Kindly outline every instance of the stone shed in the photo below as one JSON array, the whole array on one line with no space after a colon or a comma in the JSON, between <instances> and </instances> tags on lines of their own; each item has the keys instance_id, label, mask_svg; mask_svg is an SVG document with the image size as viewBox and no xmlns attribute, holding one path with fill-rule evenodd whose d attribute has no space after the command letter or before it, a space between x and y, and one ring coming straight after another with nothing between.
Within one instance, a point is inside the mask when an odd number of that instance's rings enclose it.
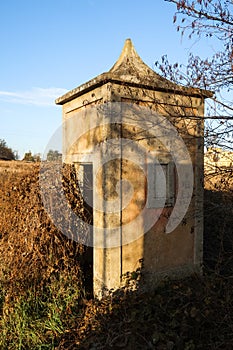
<instances>
[{"instance_id":1,"label":"stone shed","mask_svg":"<svg viewBox=\"0 0 233 350\"><path fill-rule=\"evenodd\" d=\"M141 60L130 39L127 39L119 58L109 71L70 91L55 101L63 107L63 154L64 162L74 164L77 170L79 185L86 203L92 216L87 243L93 264L93 290L95 295L101 296L105 290L118 288L122 283L126 274L141 271L144 285L152 286L160 278L164 276L175 277L201 271L202 260L203 212L203 119L205 98L211 97L211 92L193 88L188 88L177 85L158 75Z\"/></svg>"}]
</instances>

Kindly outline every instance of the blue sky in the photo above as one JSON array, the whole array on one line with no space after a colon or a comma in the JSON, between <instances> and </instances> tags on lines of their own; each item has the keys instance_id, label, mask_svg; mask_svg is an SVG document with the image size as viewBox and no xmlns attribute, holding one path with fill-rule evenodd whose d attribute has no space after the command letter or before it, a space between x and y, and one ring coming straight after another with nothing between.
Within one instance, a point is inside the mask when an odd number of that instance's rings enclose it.
<instances>
[{"instance_id":1,"label":"blue sky","mask_svg":"<svg viewBox=\"0 0 233 350\"><path fill-rule=\"evenodd\" d=\"M61 125L62 111L61 106L56 106L54 100L65 92L74 88L105 71L108 71L118 58L126 38L131 38L137 51L143 60L152 68L155 61L160 59L166 53L171 61L185 63L188 53L193 50L202 56L206 56L213 51L212 43L201 41L193 46L193 42L181 38L173 24L174 6L162 0L118 0L117 2L101 0L10 0L0 2L0 40L1 44L0 65L1 69L0 82L0 139L4 139L13 150L18 150L20 157L30 150L34 153L42 153L55 130Z\"/></svg>"}]
</instances>

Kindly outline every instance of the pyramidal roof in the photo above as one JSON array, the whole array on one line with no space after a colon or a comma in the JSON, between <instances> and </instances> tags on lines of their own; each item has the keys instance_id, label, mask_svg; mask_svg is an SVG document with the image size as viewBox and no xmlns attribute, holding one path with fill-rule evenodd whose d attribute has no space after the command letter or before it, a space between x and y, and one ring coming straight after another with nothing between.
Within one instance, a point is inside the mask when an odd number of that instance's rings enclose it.
<instances>
[{"instance_id":1,"label":"pyramidal roof","mask_svg":"<svg viewBox=\"0 0 233 350\"><path fill-rule=\"evenodd\" d=\"M137 53L130 39L126 39L123 49L117 61L114 65L109 71L114 77L123 80L121 81L129 82L142 85L150 85L154 87L156 86L162 88L169 87L174 89L177 85L169 81L153 71L150 67L145 64Z\"/></svg>"},{"instance_id":2,"label":"pyramidal roof","mask_svg":"<svg viewBox=\"0 0 233 350\"><path fill-rule=\"evenodd\" d=\"M105 73L103 73L89 81L70 91L56 100L56 104L63 104L91 90L108 82L113 82L130 86L138 86L153 90L171 92L184 95L210 97L212 96L212 92L195 88L189 88L178 85L164 78L155 72L148 66L145 64L137 53L130 39L126 39L123 49L117 61L109 71Z\"/></svg>"}]
</instances>

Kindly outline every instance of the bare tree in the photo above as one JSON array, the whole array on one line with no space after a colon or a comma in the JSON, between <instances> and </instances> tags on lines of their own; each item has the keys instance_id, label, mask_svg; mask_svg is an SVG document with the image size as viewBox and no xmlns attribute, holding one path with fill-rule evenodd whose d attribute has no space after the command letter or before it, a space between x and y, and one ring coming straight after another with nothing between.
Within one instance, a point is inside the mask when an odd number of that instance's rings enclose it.
<instances>
[{"instance_id":1,"label":"bare tree","mask_svg":"<svg viewBox=\"0 0 233 350\"><path fill-rule=\"evenodd\" d=\"M232 150L233 120L233 98L232 100L233 87L233 2L229 0L199 0L195 1L187 0L164 0L176 5L176 10L174 15L173 22L177 24L177 29L183 37L186 33L191 40L201 40L201 38L206 37L211 41L214 47L213 55L210 57L200 57L194 53L190 53L186 66L178 63L171 64L166 56L162 57L161 62L156 62L156 65L165 77L177 83L188 86L193 86L205 89L212 90L215 94L208 105L206 116L206 129L205 136L206 146L219 147Z\"/></svg>"}]
</instances>

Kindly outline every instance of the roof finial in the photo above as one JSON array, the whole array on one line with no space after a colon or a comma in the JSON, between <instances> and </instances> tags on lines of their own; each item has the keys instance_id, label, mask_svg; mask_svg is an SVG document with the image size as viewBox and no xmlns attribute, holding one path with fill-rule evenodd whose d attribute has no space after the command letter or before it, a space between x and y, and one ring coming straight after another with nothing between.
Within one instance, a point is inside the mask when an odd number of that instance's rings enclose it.
<instances>
[{"instance_id":1,"label":"roof finial","mask_svg":"<svg viewBox=\"0 0 233 350\"><path fill-rule=\"evenodd\" d=\"M130 38L127 38L125 41L125 42L122 52L128 53L128 55L133 48L134 50L133 44Z\"/></svg>"},{"instance_id":2,"label":"roof finial","mask_svg":"<svg viewBox=\"0 0 233 350\"><path fill-rule=\"evenodd\" d=\"M112 72L116 70L123 62L128 62L130 61L135 63L135 61L140 62L140 64L144 64L139 56L136 51L130 38L129 38L125 40L124 46L120 55L117 61L114 65L110 70L110 72Z\"/></svg>"}]
</instances>

